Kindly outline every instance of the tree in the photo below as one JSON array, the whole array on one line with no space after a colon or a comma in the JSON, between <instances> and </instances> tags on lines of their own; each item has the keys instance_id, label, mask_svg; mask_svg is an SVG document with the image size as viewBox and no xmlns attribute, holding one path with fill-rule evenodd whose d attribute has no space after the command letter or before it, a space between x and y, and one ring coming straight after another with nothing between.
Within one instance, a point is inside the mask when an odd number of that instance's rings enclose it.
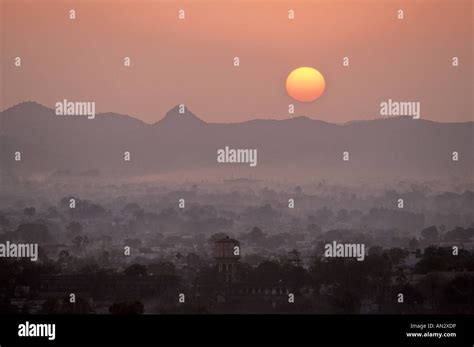
<instances>
[{"instance_id":1,"label":"tree","mask_svg":"<svg viewBox=\"0 0 474 347\"><path fill-rule=\"evenodd\" d=\"M100 255L98 259L99 264L101 264L103 266L109 266L110 264L110 252L106 251L103 251Z\"/></svg>"},{"instance_id":2,"label":"tree","mask_svg":"<svg viewBox=\"0 0 474 347\"><path fill-rule=\"evenodd\" d=\"M438 312L439 304L446 286L447 282L445 278L441 276L437 273L429 273L421 279L417 286L423 296L431 306L432 312Z\"/></svg>"},{"instance_id":3,"label":"tree","mask_svg":"<svg viewBox=\"0 0 474 347\"><path fill-rule=\"evenodd\" d=\"M75 234L80 234L83 230L83 228L81 224L77 222L73 221L71 222L70 222L66 228L69 234L70 233L74 235Z\"/></svg>"},{"instance_id":4,"label":"tree","mask_svg":"<svg viewBox=\"0 0 474 347\"><path fill-rule=\"evenodd\" d=\"M437 253L436 254L437 250L431 247L427 247L425 251L423 258L415 265L415 273L426 273L436 271L446 271L449 265L448 257L442 255Z\"/></svg>"},{"instance_id":5,"label":"tree","mask_svg":"<svg viewBox=\"0 0 474 347\"><path fill-rule=\"evenodd\" d=\"M35 223L20 224L14 234L18 238L30 243L49 243L52 239L50 233L46 225Z\"/></svg>"},{"instance_id":6,"label":"tree","mask_svg":"<svg viewBox=\"0 0 474 347\"><path fill-rule=\"evenodd\" d=\"M59 314L61 311L61 304L59 300L55 298L49 296L43 304L40 311L43 314Z\"/></svg>"},{"instance_id":7,"label":"tree","mask_svg":"<svg viewBox=\"0 0 474 347\"><path fill-rule=\"evenodd\" d=\"M254 271L253 276L255 281L264 283L267 282L277 282L282 279L281 274L281 269L278 263L271 261L265 261L260 264L257 267Z\"/></svg>"},{"instance_id":8,"label":"tree","mask_svg":"<svg viewBox=\"0 0 474 347\"><path fill-rule=\"evenodd\" d=\"M93 262L83 266L79 271L79 273L84 274L96 274L101 271L100 267L95 263Z\"/></svg>"},{"instance_id":9,"label":"tree","mask_svg":"<svg viewBox=\"0 0 474 347\"><path fill-rule=\"evenodd\" d=\"M70 253L66 250L61 250L59 253L59 259L66 259L70 257Z\"/></svg>"},{"instance_id":10,"label":"tree","mask_svg":"<svg viewBox=\"0 0 474 347\"><path fill-rule=\"evenodd\" d=\"M410 251L414 251L420 247L420 242L415 238L411 238L409 242L408 247Z\"/></svg>"},{"instance_id":11,"label":"tree","mask_svg":"<svg viewBox=\"0 0 474 347\"><path fill-rule=\"evenodd\" d=\"M122 213L127 214L133 215L137 213L141 210L141 207L136 203L129 203L122 209Z\"/></svg>"},{"instance_id":12,"label":"tree","mask_svg":"<svg viewBox=\"0 0 474 347\"><path fill-rule=\"evenodd\" d=\"M443 294L440 305L442 310L447 313L468 314L472 314L474 311L474 276L470 275L458 275L448 283Z\"/></svg>"},{"instance_id":13,"label":"tree","mask_svg":"<svg viewBox=\"0 0 474 347\"><path fill-rule=\"evenodd\" d=\"M349 215L347 210L345 209L340 209L337 214L337 220L343 222L347 222L349 218Z\"/></svg>"},{"instance_id":14,"label":"tree","mask_svg":"<svg viewBox=\"0 0 474 347\"><path fill-rule=\"evenodd\" d=\"M314 217L314 222L320 224L318 225L324 226L328 225L333 218L334 218L334 214L332 210L325 206L323 208L316 211Z\"/></svg>"},{"instance_id":15,"label":"tree","mask_svg":"<svg viewBox=\"0 0 474 347\"><path fill-rule=\"evenodd\" d=\"M266 234L258 227L253 227L252 229L247 236L249 241L254 244L256 244L260 243L265 240Z\"/></svg>"},{"instance_id":16,"label":"tree","mask_svg":"<svg viewBox=\"0 0 474 347\"><path fill-rule=\"evenodd\" d=\"M70 302L69 297L65 297L61 308L61 313L66 314L87 314L92 313L92 309L91 306L88 301L84 300L83 298L79 297L75 300L77 301L73 303Z\"/></svg>"},{"instance_id":17,"label":"tree","mask_svg":"<svg viewBox=\"0 0 474 347\"><path fill-rule=\"evenodd\" d=\"M103 217L108 212L104 207L100 205L87 200L82 200L75 198L76 204L76 208L71 210L75 216L93 218ZM69 206L70 200L74 197L66 197L61 200L61 206Z\"/></svg>"},{"instance_id":18,"label":"tree","mask_svg":"<svg viewBox=\"0 0 474 347\"><path fill-rule=\"evenodd\" d=\"M139 301L136 301L132 302L120 302L112 304L109 308L109 313L114 314L143 314L144 310L144 305Z\"/></svg>"},{"instance_id":19,"label":"tree","mask_svg":"<svg viewBox=\"0 0 474 347\"><path fill-rule=\"evenodd\" d=\"M426 241L433 242L437 240L439 236L439 232L436 226L432 225L432 226L426 228L422 230L421 235Z\"/></svg>"},{"instance_id":20,"label":"tree","mask_svg":"<svg viewBox=\"0 0 474 347\"><path fill-rule=\"evenodd\" d=\"M56 207L52 206L50 206L47 211L47 213L46 217L49 218L55 218L59 217L59 212L58 212Z\"/></svg>"},{"instance_id":21,"label":"tree","mask_svg":"<svg viewBox=\"0 0 474 347\"><path fill-rule=\"evenodd\" d=\"M312 223L308 225L306 229L309 233L314 234L319 234L322 232L322 228L319 225Z\"/></svg>"},{"instance_id":22,"label":"tree","mask_svg":"<svg viewBox=\"0 0 474 347\"><path fill-rule=\"evenodd\" d=\"M401 305L397 306L404 312L416 312L418 307L423 304L424 299L422 295L417 288L416 289L412 284L407 283L399 287L395 287L395 294L402 293L403 295L405 305L401 306Z\"/></svg>"},{"instance_id":23,"label":"tree","mask_svg":"<svg viewBox=\"0 0 474 347\"><path fill-rule=\"evenodd\" d=\"M378 246L374 245L369 248L368 254L371 255L378 255L378 256L382 255L383 251L383 248L380 246Z\"/></svg>"},{"instance_id":24,"label":"tree","mask_svg":"<svg viewBox=\"0 0 474 347\"><path fill-rule=\"evenodd\" d=\"M124 274L128 276L146 276L147 274L147 268L145 265L137 264L134 264L130 265L123 270Z\"/></svg>"},{"instance_id":25,"label":"tree","mask_svg":"<svg viewBox=\"0 0 474 347\"><path fill-rule=\"evenodd\" d=\"M348 287L337 286L334 291L333 295L331 297L331 302L333 306L337 309L337 312L344 313L358 313L360 309L361 303L361 295L354 290Z\"/></svg>"},{"instance_id":26,"label":"tree","mask_svg":"<svg viewBox=\"0 0 474 347\"><path fill-rule=\"evenodd\" d=\"M301 196L303 193L303 191L301 187L300 186L296 186L294 189L294 194L297 196Z\"/></svg>"},{"instance_id":27,"label":"tree","mask_svg":"<svg viewBox=\"0 0 474 347\"><path fill-rule=\"evenodd\" d=\"M24 214L29 217L33 217L36 213L36 211L35 207L29 207L24 209Z\"/></svg>"},{"instance_id":28,"label":"tree","mask_svg":"<svg viewBox=\"0 0 474 347\"><path fill-rule=\"evenodd\" d=\"M135 248L139 248L142 244L142 240L137 238L128 238L124 240L124 244L127 246L129 246Z\"/></svg>"},{"instance_id":29,"label":"tree","mask_svg":"<svg viewBox=\"0 0 474 347\"><path fill-rule=\"evenodd\" d=\"M77 249L81 250L85 250L85 249L88 245L90 242L89 237L88 239L87 235L83 235L85 236L79 236L75 237L72 241L72 243Z\"/></svg>"},{"instance_id":30,"label":"tree","mask_svg":"<svg viewBox=\"0 0 474 347\"><path fill-rule=\"evenodd\" d=\"M158 263L153 263L148 265L148 269L152 274L157 275L175 275L176 273L175 265L173 263L169 262L160 262Z\"/></svg>"},{"instance_id":31,"label":"tree","mask_svg":"<svg viewBox=\"0 0 474 347\"><path fill-rule=\"evenodd\" d=\"M392 248L388 250L388 254L391 260L393 265L399 264L402 259L407 255L407 252L403 250L400 248Z\"/></svg>"},{"instance_id":32,"label":"tree","mask_svg":"<svg viewBox=\"0 0 474 347\"><path fill-rule=\"evenodd\" d=\"M469 242L474 236L474 228L469 228L465 229L461 227L457 227L454 229L449 231L445 234L444 238L446 241L457 242L461 241L462 242Z\"/></svg>"},{"instance_id":33,"label":"tree","mask_svg":"<svg viewBox=\"0 0 474 347\"><path fill-rule=\"evenodd\" d=\"M6 216L2 213L0 213L0 226L4 227L8 227L10 224L10 222Z\"/></svg>"}]
</instances>

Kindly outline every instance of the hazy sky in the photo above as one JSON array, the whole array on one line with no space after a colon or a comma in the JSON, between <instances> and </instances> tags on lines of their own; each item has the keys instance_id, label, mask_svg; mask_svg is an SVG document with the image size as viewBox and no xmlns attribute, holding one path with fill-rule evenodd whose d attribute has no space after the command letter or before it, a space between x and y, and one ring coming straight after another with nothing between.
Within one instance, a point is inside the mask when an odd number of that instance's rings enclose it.
<instances>
[{"instance_id":1,"label":"hazy sky","mask_svg":"<svg viewBox=\"0 0 474 347\"><path fill-rule=\"evenodd\" d=\"M116 112L130 115L151 123L159 120L174 105L184 103L201 118L209 122L237 122L257 118L288 119L288 104L295 104L295 114L333 122L379 118L379 103L388 99L421 102L421 118L443 121L464 121L473 119L473 0L349 1L252 1L248 0L232 1L157 1L145 0L113 1L1 0L1 83L0 108L4 109L22 101L33 100L50 107L64 98L73 101L95 101L98 112ZM301 103L291 99L285 91L285 80L290 70L301 66L310 66L320 70L326 80L326 90L321 98L311 103ZM397 9L404 9L405 20L397 20ZM19 69L13 65L16 56L22 57L22 65ZM455 68L451 64L453 55L459 57L460 66ZM128 55L131 59L131 67L123 67L123 59ZM350 57L350 67L342 67L343 56ZM69 20L69 9L76 9L76 20ZM181 9L185 10L186 20L180 20L177 13ZM295 20L288 20L289 9L295 10ZM234 56L240 57L240 67L233 67Z\"/></svg>"}]
</instances>

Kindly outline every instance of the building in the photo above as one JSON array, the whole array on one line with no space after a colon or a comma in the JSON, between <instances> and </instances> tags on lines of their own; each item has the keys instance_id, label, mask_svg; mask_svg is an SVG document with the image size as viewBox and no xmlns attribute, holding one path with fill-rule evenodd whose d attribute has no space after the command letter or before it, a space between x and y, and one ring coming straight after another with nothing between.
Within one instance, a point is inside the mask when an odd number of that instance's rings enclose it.
<instances>
[{"instance_id":1,"label":"building","mask_svg":"<svg viewBox=\"0 0 474 347\"><path fill-rule=\"evenodd\" d=\"M214 249L214 257L216 261L219 274L223 276L225 282L228 283L232 282L236 279L237 268L240 258L240 242L227 236L224 238L215 242Z\"/></svg>"},{"instance_id":2,"label":"building","mask_svg":"<svg viewBox=\"0 0 474 347\"><path fill-rule=\"evenodd\" d=\"M104 274L100 275L96 274L49 274L47 275L40 275L39 290L40 297L65 297L72 293L96 299L100 298L119 299L133 299L135 300L158 295L165 291L167 288L176 287L178 284L175 276L169 275L129 276L121 274Z\"/></svg>"}]
</instances>

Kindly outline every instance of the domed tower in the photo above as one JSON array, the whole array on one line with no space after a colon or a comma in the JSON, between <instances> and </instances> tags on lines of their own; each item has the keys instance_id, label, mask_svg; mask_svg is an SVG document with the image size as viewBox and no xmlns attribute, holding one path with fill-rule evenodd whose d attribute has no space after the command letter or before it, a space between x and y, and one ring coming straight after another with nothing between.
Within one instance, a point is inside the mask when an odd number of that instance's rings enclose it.
<instances>
[{"instance_id":1,"label":"domed tower","mask_svg":"<svg viewBox=\"0 0 474 347\"><path fill-rule=\"evenodd\" d=\"M232 282L235 278L237 269L237 265L239 261L240 257L240 242L227 236L224 238L215 242L214 249L214 257L216 261L219 273L222 274L226 282Z\"/></svg>"}]
</instances>

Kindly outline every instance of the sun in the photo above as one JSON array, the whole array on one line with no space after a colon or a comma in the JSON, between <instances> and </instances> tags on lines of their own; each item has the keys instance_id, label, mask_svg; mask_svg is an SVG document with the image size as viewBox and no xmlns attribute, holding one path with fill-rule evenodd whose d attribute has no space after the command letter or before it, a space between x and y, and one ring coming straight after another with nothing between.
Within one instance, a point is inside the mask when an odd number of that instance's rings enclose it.
<instances>
[{"instance_id":1,"label":"sun","mask_svg":"<svg viewBox=\"0 0 474 347\"><path fill-rule=\"evenodd\" d=\"M286 89L288 94L295 99L302 102L310 102L319 98L323 93L325 89L325 80L322 74L316 69L309 67L301 67L293 70L288 76L286 80Z\"/></svg>"}]
</instances>

